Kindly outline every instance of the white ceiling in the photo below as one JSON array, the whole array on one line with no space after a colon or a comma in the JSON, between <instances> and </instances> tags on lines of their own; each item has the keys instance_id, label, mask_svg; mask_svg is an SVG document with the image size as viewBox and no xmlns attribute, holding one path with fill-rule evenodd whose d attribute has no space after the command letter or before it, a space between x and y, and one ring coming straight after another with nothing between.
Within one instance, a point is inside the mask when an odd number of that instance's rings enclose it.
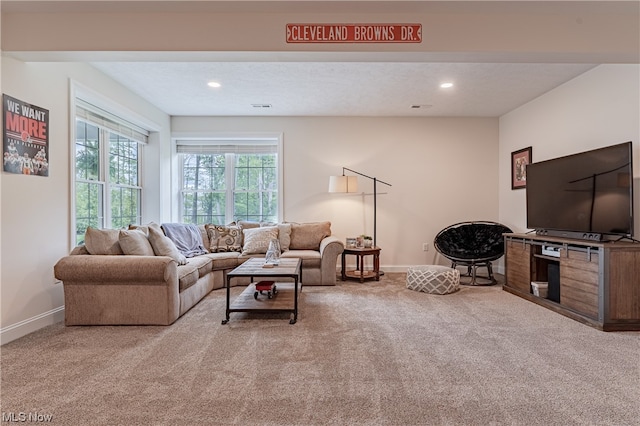
<instances>
[{"instance_id":1,"label":"white ceiling","mask_svg":"<svg viewBox=\"0 0 640 426\"><path fill-rule=\"evenodd\" d=\"M593 64L423 62L368 62L296 61L289 58L286 62L254 61L245 59L237 62L91 62L94 66L168 114L174 116L436 116L471 116L496 117L506 113L592 68ZM222 86L215 89L207 87L207 81L218 81ZM453 82L455 87L443 90L438 86L444 82ZM254 104L271 106L270 108L254 107ZM411 108L412 105L426 105L421 108Z\"/></svg>"}]
</instances>

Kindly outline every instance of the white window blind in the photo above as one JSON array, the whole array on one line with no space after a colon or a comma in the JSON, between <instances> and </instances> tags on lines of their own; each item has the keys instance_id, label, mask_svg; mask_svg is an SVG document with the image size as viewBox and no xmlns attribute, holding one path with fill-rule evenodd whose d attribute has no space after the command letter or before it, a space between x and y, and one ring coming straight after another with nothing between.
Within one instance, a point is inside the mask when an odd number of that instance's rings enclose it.
<instances>
[{"instance_id":1,"label":"white window blind","mask_svg":"<svg viewBox=\"0 0 640 426\"><path fill-rule=\"evenodd\" d=\"M176 145L177 153L186 154L198 154L202 155L207 154L211 155L218 154L273 154L277 153L278 149L277 141L273 140L264 141L260 140L250 140L245 143L238 141L234 141L230 143L226 141L214 140L206 141L200 140L196 141L190 140L177 140Z\"/></svg>"},{"instance_id":2,"label":"white window blind","mask_svg":"<svg viewBox=\"0 0 640 426\"><path fill-rule=\"evenodd\" d=\"M149 132L148 131L113 114L89 103L81 99L76 98L76 117L86 121L99 127L144 144L148 143Z\"/></svg>"}]
</instances>

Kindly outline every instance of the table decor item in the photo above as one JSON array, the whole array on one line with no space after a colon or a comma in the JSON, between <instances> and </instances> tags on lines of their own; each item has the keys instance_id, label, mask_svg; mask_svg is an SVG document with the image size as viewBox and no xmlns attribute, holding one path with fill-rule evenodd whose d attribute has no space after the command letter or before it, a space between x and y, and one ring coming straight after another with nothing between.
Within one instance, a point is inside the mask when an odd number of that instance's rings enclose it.
<instances>
[{"instance_id":1,"label":"table decor item","mask_svg":"<svg viewBox=\"0 0 640 426\"><path fill-rule=\"evenodd\" d=\"M272 239L269 244L269 246L265 255L265 265L278 265L280 260L281 252L280 244L278 239Z\"/></svg>"}]
</instances>

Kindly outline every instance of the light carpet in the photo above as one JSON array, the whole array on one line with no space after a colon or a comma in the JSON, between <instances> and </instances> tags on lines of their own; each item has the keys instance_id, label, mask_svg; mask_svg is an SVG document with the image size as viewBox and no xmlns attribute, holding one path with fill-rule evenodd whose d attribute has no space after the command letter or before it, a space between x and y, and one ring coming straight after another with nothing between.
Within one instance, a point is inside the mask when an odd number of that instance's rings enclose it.
<instances>
[{"instance_id":1,"label":"light carpet","mask_svg":"<svg viewBox=\"0 0 640 426\"><path fill-rule=\"evenodd\" d=\"M224 326L225 291L215 290L172 326L65 327L58 323L1 347L1 406L4 421L21 414L52 415L52 424L69 425L640 425L640 332L601 332L502 291L501 286L483 287L463 286L457 293L441 296L407 290L404 275L388 273L378 282L343 282L334 287L305 287L301 295L298 322L290 326L287 315L231 313L231 322ZM233 288L232 295L238 295L243 288Z\"/></svg>"}]
</instances>

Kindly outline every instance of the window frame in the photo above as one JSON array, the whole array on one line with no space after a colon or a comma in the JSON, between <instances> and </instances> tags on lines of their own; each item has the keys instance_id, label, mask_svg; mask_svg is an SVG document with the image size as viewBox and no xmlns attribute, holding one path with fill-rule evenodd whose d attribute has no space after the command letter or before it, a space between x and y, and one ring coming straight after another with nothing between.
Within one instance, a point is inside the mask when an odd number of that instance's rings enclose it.
<instances>
[{"instance_id":1,"label":"window frame","mask_svg":"<svg viewBox=\"0 0 640 426\"><path fill-rule=\"evenodd\" d=\"M77 222L77 183L84 183L100 187L101 196L98 202L102 210L97 212L98 226L104 228L113 228L113 222L114 218L112 210L113 206L112 195L112 190L133 190L138 192L137 211L135 215L136 219L135 223L141 224L142 218L142 209L144 188L142 182L143 143L134 140L127 136L99 126L78 116L74 116L74 124L81 122L98 128L98 174L95 180L82 178L78 180L75 155L77 144L77 135L74 129L73 151L74 155L72 181L73 179L73 220L72 235L73 241L77 246L77 236L76 232ZM110 139L110 135L116 135L135 143L137 152L136 165L137 185L112 182L110 169L112 157L111 149L112 143Z\"/></svg>"},{"instance_id":2,"label":"window frame","mask_svg":"<svg viewBox=\"0 0 640 426\"><path fill-rule=\"evenodd\" d=\"M113 213L112 190L116 189L120 191L125 190L133 190L139 192L137 206L137 211L135 215L136 221L133 223L142 224L142 212L143 190L141 174L142 170L143 150L144 144L129 137L112 131L107 130L105 135L115 135L126 139L129 141L136 143L136 169L137 185L133 185L129 183L122 183L112 182L110 167L112 158L111 150L112 142L109 138L105 147L106 154L104 160L110 168L105 172L106 178L104 195L106 202L105 210L107 214L106 221L109 227L113 227L114 216ZM119 153L117 157L122 157Z\"/></svg>"},{"instance_id":3,"label":"window frame","mask_svg":"<svg viewBox=\"0 0 640 426\"><path fill-rule=\"evenodd\" d=\"M76 124L79 117L78 108L86 108L86 104L90 104L103 112L106 119L112 122L114 118L130 125L134 132L130 134L109 130L126 138L137 142L138 157L137 162L138 187L139 195L137 210L137 216L139 223L144 219L145 193L145 163L144 146L148 144L152 132L157 132L159 128L157 124L147 119L76 81L71 79L69 89L69 127L70 131L69 148L69 203L70 207L69 234L69 248L77 247L76 186L76 145L77 131ZM102 176L109 178L109 144L107 139L106 143L101 143L99 148L100 162L100 180L82 180L91 183L99 183L102 191L100 202L102 209L102 227L111 227L111 187L105 183ZM146 140L138 140L137 135L144 135ZM84 119L93 125L97 125L89 120ZM103 130L99 125L99 133Z\"/></svg>"},{"instance_id":4,"label":"window frame","mask_svg":"<svg viewBox=\"0 0 640 426\"><path fill-rule=\"evenodd\" d=\"M283 137L282 133L264 133L254 134L246 134L220 135L210 134L193 136L193 134L184 135L175 133L172 138L172 153L175 159L176 178L174 182L175 209L173 215L179 222L183 221L184 206L183 199L184 175L184 166L181 154L178 150L178 145L208 145L213 146L236 145L258 145L262 144L274 146L276 157L277 191L278 195L277 204L277 221L282 222L284 215L284 184ZM234 215L234 188L228 187L225 191L225 223L235 220ZM230 168L228 155L225 163L225 177L227 182L233 182L234 178L235 163Z\"/></svg>"}]
</instances>

